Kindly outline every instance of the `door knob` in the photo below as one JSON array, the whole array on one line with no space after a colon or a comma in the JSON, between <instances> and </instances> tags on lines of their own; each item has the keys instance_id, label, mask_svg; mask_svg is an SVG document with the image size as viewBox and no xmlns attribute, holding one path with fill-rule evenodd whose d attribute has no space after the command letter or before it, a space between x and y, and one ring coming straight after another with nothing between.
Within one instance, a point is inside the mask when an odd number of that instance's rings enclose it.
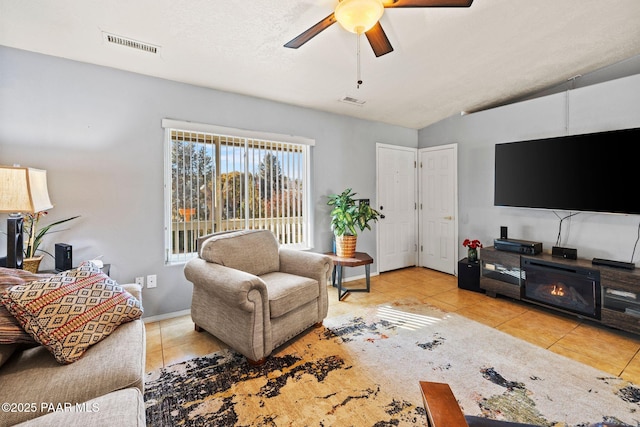
<instances>
[{"instance_id":1,"label":"door knob","mask_svg":"<svg viewBox=\"0 0 640 427\"><path fill-rule=\"evenodd\" d=\"M447 217L443 217L443 219L450 220L454 219L453 218L452 216L445 216Z\"/></svg>"}]
</instances>

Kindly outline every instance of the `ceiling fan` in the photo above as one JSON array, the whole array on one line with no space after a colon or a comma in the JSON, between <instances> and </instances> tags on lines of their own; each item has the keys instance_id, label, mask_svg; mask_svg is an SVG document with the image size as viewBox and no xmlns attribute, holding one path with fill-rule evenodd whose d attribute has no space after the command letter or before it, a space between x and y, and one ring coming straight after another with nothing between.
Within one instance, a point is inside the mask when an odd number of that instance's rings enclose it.
<instances>
[{"instance_id":1,"label":"ceiling fan","mask_svg":"<svg viewBox=\"0 0 640 427\"><path fill-rule=\"evenodd\" d=\"M331 14L290 41L283 46L290 48L298 48L336 22L340 23L345 29L358 35L365 34L377 58L394 51L379 21L385 8L412 8L435 7L470 7L474 0L341 0Z\"/></svg>"}]
</instances>

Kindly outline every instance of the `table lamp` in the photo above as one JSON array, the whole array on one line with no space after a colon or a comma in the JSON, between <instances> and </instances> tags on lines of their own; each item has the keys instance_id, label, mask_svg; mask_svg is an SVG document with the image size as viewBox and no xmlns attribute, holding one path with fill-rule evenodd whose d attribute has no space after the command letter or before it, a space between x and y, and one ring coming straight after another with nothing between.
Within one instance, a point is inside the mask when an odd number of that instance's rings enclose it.
<instances>
[{"instance_id":1,"label":"table lamp","mask_svg":"<svg viewBox=\"0 0 640 427\"><path fill-rule=\"evenodd\" d=\"M7 222L7 267L22 269L23 263L23 213L37 213L53 207L49 198L47 186L46 171L37 169L15 166L0 166L0 213L10 213Z\"/></svg>"}]
</instances>

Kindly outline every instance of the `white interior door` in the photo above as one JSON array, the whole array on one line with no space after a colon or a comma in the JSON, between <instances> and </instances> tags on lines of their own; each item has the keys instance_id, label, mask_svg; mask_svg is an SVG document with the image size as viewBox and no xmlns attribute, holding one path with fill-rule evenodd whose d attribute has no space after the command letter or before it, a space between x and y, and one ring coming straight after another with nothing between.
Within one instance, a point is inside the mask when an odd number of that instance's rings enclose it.
<instances>
[{"instance_id":1,"label":"white interior door","mask_svg":"<svg viewBox=\"0 0 640 427\"><path fill-rule=\"evenodd\" d=\"M458 228L457 215L457 144L443 146L421 149L419 153L420 161L419 179L420 187L420 265L429 268L455 275L457 264L457 232Z\"/></svg>"},{"instance_id":2,"label":"white interior door","mask_svg":"<svg viewBox=\"0 0 640 427\"><path fill-rule=\"evenodd\" d=\"M417 150L413 148L377 144L377 204L376 208L382 215L377 225L378 235L377 261L379 272L387 271L417 265L417 201L416 182Z\"/></svg>"}]
</instances>

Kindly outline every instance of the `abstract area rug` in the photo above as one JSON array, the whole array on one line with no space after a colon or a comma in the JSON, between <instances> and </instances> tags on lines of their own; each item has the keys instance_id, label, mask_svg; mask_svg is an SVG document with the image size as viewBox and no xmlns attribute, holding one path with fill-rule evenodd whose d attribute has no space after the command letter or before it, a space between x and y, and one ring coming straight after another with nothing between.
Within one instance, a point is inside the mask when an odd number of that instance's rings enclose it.
<instances>
[{"instance_id":1,"label":"abstract area rug","mask_svg":"<svg viewBox=\"0 0 640 427\"><path fill-rule=\"evenodd\" d=\"M463 317L410 299L367 309L345 316L325 319L324 327L311 329L273 354L263 366L249 367L244 358L232 351L223 351L148 373L145 386L147 424L151 426L396 426L427 425L418 382L422 380L449 383L465 414L529 423L542 426L584 426L600 422L614 422L629 426L640 426L640 389L628 382L535 346Z\"/></svg>"}]
</instances>

